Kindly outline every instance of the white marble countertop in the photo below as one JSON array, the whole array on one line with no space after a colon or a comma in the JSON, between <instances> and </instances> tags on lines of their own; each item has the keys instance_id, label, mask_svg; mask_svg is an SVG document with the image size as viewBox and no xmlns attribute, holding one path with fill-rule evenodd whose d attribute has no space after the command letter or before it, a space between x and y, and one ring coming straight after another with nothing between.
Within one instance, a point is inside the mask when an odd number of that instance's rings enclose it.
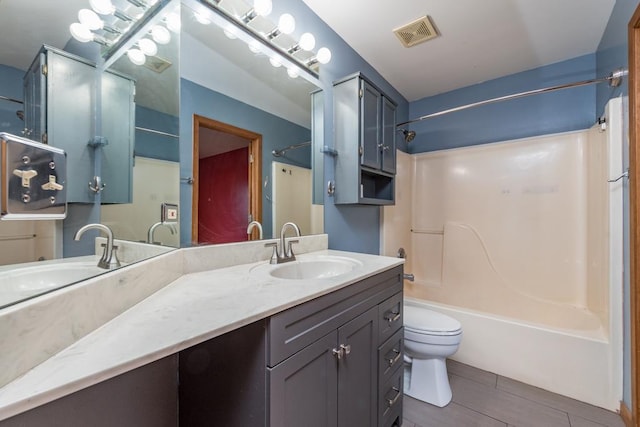
<instances>
[{"instance_id":1,"label":"white marble countertop","mask_svg":"<svg viewBox=\"0 0 640 427\"><path fill-rule=\"evenodd\" d=\"M359 261L358 265L350 272L332 278L301 280L278 279L257 272L266 268L250 269L269 261L240 265L183 275L179 278L0 389L0 420L7 418L139 367L291 307L336 290L403 263L401 259L330 250L323 250L297 256L300 261L317 256L330 256L347 257Z\"/></svg>"}]
</instances>

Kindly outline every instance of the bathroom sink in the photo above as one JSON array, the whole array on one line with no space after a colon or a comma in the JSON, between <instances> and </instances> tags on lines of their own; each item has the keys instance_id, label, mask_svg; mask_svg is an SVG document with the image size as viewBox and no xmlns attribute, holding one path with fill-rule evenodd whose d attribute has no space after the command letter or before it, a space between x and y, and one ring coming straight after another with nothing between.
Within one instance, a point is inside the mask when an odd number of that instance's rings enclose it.
<instances>
[{"instance_id":1,"label":"bathroom sink","mask_svg":"<svg viewBox=\"0 0 640 427\"><path fill-rule=\"evenodd\" d=\"M95 261L82 261L80 262L71 262L56 264L51 264L14 269L0 273L0 305L5 298L9 300L12 298L18 299L35 295L72 283L106 272L108 270L98 268Z\"/></svg>"},{"instance_id":2,"label":"bathroom sink","mask_svg":"<svg viewBox=\"0 0 640 427\"><path fill-rule=\"evenodd\" d=\"M358 261L347 257L327 256L316 256L276 265L264 265L258 266L257 271L265 272L270 276L281 279L298 280L323 279L336 277L348 273L358 266L363 265Z\"/></svg>"}]
</instances>

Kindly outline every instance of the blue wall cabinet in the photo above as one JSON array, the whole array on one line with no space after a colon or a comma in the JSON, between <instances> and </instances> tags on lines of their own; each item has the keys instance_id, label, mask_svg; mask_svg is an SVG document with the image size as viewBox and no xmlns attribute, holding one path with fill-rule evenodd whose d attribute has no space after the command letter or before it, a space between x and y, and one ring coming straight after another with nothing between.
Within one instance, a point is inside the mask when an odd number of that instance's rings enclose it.
<instances>
[{"instance_id":1,"label":"blue wall cabinet","mask_svg":"<svg viewBox=\"0 0 640 427\"><path fill-rule=\"evenodd\" d=\"M88 182L98 174L105 185L101 200L106 203L130 203L132 199L132 160L134 137L134 82L126 77L108 72L98 76L95 65L90 61L44 45L24 77L25 125L24 135L30 139L63 149L67 153L68 169L67 193L69 202L92 203L96 200L96 194L89 189ZM101 124L105 131L102 135L108 143L100 148L94 148L89 144L95 141L96 111L102 111ZM101 78L101 110L96 109L96 96L97 78ZM95 150L102 150L101 156L96 156ZM102 161L99 165L95 165L96 158Z\"/></svg>"},{"instance_id":2,"label":"blue wall cabinet","mask_svg":"<svg viewBox=\"0 0 640 427\"><path fill-rule=\"evenodd\" d=\"M394 180L396 168L395 143L396 103L359 72L334 83L334 128L335 146L338 152L336 163L336 204L361 204L386 205L394 203Z\"/></svg>"}]
</instances>

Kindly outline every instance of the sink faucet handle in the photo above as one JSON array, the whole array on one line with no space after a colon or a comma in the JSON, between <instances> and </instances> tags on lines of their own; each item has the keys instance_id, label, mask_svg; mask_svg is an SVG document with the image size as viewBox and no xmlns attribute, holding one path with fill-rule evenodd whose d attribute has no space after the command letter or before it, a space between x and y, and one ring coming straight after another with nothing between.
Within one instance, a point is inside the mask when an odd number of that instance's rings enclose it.
<instances>
[{"instance_id":1,"label":"sink faucet handle","mask_svg":"<svg viewBox=\"0 0 640 427\"><path fill-rule=\"evenodd\" d=\"M259 222L254 220L249 223L247 227L247 234L249 235L249 239L250 241L250 236L254 227L258 228L259 239L262 240L263 238L263 231L262 226Z\"/></svg>"},{"instance_id":2,"label":"sink faucet handle","mask_svg":"<svg viewBox=\"0 0 640 427\"><path fill-rule=\"evenodd\" d=\"M111 260L109 264L109 268L117 268L121 266L121 262L119 260L117 250L118 252L118 245L114 244L112 248L112 256Z\"/></svg>"},{"instance_id":3,"label":"sink faucet handle","mask_svg":"<svg viewBox=\"0 0 640 427\"><path fill-rule=\"evenodd\" d=\"M107 239L103 254L99 262L98 263L98 267L107 269L112 268L116 266L112 259L114 239L113 233L111 229L107 226L102 224L96 223L92 223L84 226L79 229L74 236L74 240L78 241L85 232L90 229L97 229L105 233Z\"/></svg>"},{"instance_id":4,"label":"sink faucet handle","mask_svg":"<svg viewBox=\"0 0 640 427\"><path fill-rule=\"evenodd\" d=\"M295 257L293 253L292 246L295 243L299 243L299 240L297 239L290 239L292 240L288 240L287 250L285 254L286 257L291 258L295 261Z\"/></svg>"},{"instance_id":5,"label":"sink faucet handle","mask_svg":"<svg viewBox=\"0 0 640 427\"><path fill-rule=\"evenodd\" d=\"M273 251L270 260L270 264L277 264L278 262L279 257L278 250L278 243L276 242L271 242L269 243L265 243L265 247L273 247Z\"/></svg>"}]
</instances>

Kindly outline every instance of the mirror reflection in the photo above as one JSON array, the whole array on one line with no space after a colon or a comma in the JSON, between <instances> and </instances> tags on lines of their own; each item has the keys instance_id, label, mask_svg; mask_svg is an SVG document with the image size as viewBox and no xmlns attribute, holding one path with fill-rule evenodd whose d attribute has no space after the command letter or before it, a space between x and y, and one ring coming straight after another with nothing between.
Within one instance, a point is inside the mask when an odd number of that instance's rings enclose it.
<instances>
[{"instance_id":1,"label":"mirror reflection","mask_svg":"<svg viewBox=\"0 0 640 427\"><path fill-rule=\"evenodd\" d=\"M179 205L179 77L180 61L179 57L180 35L179 29L173 28L161 43L156 43L152 55L143 55L144 62L132 61L129 54L120 56L108 70L128 75L135 80L135 119L133 159L132 203L101 204L101 222L111 228L118 239L177 247L180 243L178 221L162 221L162 208L166 205ZM104 122L110 114L104 100L109 98L103 95L103 117L104 133L109 133L111 128L118 128L119 123L108 124ZM179 16L179 6L177 2L161 13ZM103 93L108 93L113 89L103 84ZM153 37L149 35L141 39L153 42Z\"/></svg>"},{"instance_id":2,"label":"mirror reflection","mask_svg":"<svg viewBox=\"0 0 640 427\"><path fill-rule=\"evenodd\" d=\"M113 58L113 66L101 72L101 51L118 37L124 37L128 27L135 27L135 21L118 26L116 15L129 16L144 22L151 13L166 14L171 2L161 2L154 8L143 8L122 0L111 1L112 11L98 14L89 10L88 0L72 0L62 3L16 0L0 2L0 24L7 33L0 42L0 130L50 144L66 150L68 170L66 183L69 204L65 221L0 221L0 283L0 307L55 289L110 270L99 266L102 250L93 237L101 235L95 227L77 242L74 233L89 223L103 223L112 230L115 239L142 242L152 241L156 245L138 244L118 248L123 266L169 250L179 244L177 224L153 228L161 220L162 203L178 208L178 68L179 31L173 35L173 42L158 43L158 51L147 56L146 66L134 65L128 55ZM88 13L120 34L91 31L101 43L70 35L70 25ZM154 76L164 70L165 80L161 82Z\"/></svg>"},{"instance_id":3,"label":"mirror reflection","mask_svg":"<svg viewBox=\"0 0 640 427\"><path fill-rule=\"evenodd\" d=\"M104 73L131 80L135 86L135 101L130 143L129 200L109 200L108 194L120 186L107 184L100 198L103 203L82 201L69 203L69 214L64 221L0 221L0 274L17 271L18 267L54 266L93 275L103 271L88 271L93 267L93 258L100 258L92 238L100 234L91 230L78 243L72 239L76 231L88 223L103 223L113 230L115 239L154 243L155 248L247 239L246 228L251 219L263 223L264 238L271 238L282 222L292 220L301 224L303 234L322 233L322 206L311 206L309 181L322 182L322 155L312 159L313 140L311 94L319 89L302 78L292 78L283 67L275 68L265 56L253 54L245 43L230 38L218 27L196 19L192 6L206 3L189 0L181 13L183 26L182 35L170 30L171 42L156 44L157 52L145 54L145 64L133 65L141 59L122 51L109 61L109 69ZM70 24L78 21L78 10L91 8L88 0L70 0L63 2L43 2L36 0L3 0L0 4L0 24L5 35L0 42L0 131L21 135L25 128L23 80L43 44L97 63L103 47L91 41L80 42L70 36ZM207 205L212 197L206 188L236 179L216 176L209 164L217 156L233 156L238 149L248 151L253 162L252 168L231 167L234 173L248 176L246 192L230 191L231 185L221 186L233 195L242 194L241 203L231 198L212 210ZM109 79L96 72L95 78L103 84L101 105L90 104L89 110L101 112L98 119L95 115L86 121L106 135L112 130L126 128L107 114L118 107L105 105L110 93ZM114 143L89 152L86 162L87 171L118 170L122 165L109 154L118 137L110 136ZM137 17L140 12L126 0L112 0L114 10ZM212 224L207 217L224 218L227 211L238 211L238 217L230 223ZM176 215L170 225L162 221L162 206L172 207ZM225 1L239 15L250 7L240 0ZM321 119L322 96L315 96L315 115ZM88 264L69 266L83 255L92 259ZM235 234L219 239L217 230L234 229ZM116 19L100 14L106 25L115 25ZM88 191L88 180L82 177L82 191ZM145 28L146 38L154 38L151 28ZM320 178L311 179L312 164ZM64 130L72 132L76 129L71 121ZM85 278L66 276L67 283ZM94 30L94 34L107 36L104 30ZM163 6L179 1L158 1ZM126 48L140 48L139 44L132 43ZM158 21L168 28L167 18ZM257 228L251 238L259 238ZM282 37L283 45L292 41ZM313 141L321 147L324 141Z\"/></svg>"},{"instance_id":4,"label":"mirror reflection","mask_svg":"<svg viewBox=\"0 0 640 427\"><path fill-rule=\"evenodd\" d=\"M218 26L210 8L198 8L198 2L184 2L182 9L181 65L181 123L193 124L181 126L181 161L183 173L193 178L193 186L183 181L181 214L182 244L220 243L247 239L246 230L249 222L255 220L261 222L265 239L278 234L283 222L294 221L301 226L302 234L315 234L323 231L322 206L312 205L312 93L319 88L301 77L294 78L285 66L281 66L234 35L228 26ZM245 15L250 8L249 4L240 0L224 1L220 5L236 18ZM248 24L265 33L271 24L257 19ZM277 40L284 46L294 42L282 35Z\"/></svg>"}]
</instances>

